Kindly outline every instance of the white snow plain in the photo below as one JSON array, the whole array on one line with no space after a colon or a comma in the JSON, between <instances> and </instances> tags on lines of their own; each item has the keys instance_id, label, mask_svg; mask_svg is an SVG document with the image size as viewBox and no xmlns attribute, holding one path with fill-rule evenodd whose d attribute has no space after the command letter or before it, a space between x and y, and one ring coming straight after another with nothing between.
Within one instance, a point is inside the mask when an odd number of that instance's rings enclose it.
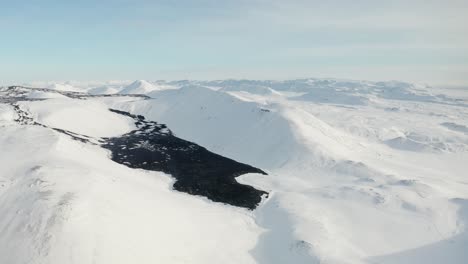
<instances>
[{"instance_id":1,"label":"white snow plain","mask_svg":"<svg viewBox=\"0 0 468 264\"><path fill-rule=\"evenodd\" d=\"M214 202L204 198L174 191L170 175L129 168L109 160L109 152L97 146L80 142L45 127L18 124L13 106L0 102L0 263L79 263L259 263L263 264L306 263L468 263L468 89L444 89L401 82L377 82L321 79L282 81L249 81L245 80L128 82L47 84L51 88L100 94L144 92L150 99L131 97L98 97L79 100L48 92L32 91L29 97L49 100L18 103L36 122L94 137L106 137L124 134L134 128L131 120L106 110L112 108L128 111L167 125L178 137L192 141L216 153L264 169L269 175L248 174L238 177L238 181L269 192L269 197L254 211Z\"/></svg>"}]
</instances>

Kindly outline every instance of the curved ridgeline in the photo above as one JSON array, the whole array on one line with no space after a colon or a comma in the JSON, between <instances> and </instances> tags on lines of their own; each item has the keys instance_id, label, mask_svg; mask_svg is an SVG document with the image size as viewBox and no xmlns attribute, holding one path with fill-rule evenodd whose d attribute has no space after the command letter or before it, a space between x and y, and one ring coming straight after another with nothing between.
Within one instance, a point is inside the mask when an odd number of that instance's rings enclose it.
<instances>
[{"instance_id":1,"label":"curved ridgeline","mask_svg":"<svg viewBox=\"0 0 468 264\"><path fill-rule=\"evenodd\" d=\"M263 195L268 193L256 189L250 186L238 183L234 178L247 173L258 173L266 175L264 171L249 165L237 162L233 160L211 152L196 144L176 137L165 125L150 121L146 121L142 115L133 115L127 112L111 109L112 112L128 116L134 119L138 129L118 137L104 138L106 142L101 146L112 151L112 160L132 168L139 168L147 170L160 171L171 175L175 178L174 189L191 194L204 196L212 200L250 209L255 209L260 202Z\"/></svg>"},{"instance_id":2,"label":"curved ridgeline","mask_svg":"<svg viewBox=\"0 0 468 264\"><path fill-rule=\"evenodd\" d=\"M85 93L56 91L49 89L40 89L17 86L13 86L3 89L0 95L0 102L12 105L18 117L15 121L24 125L37 125L48 128L69 136L73 139L86 143L98 145L112 152L111 160L129 167L162 172L172 175L176 180L173 186L175 190L205 197L213 201L254 210L261 201L263 195L268 196L267 192L255 189L251 186L240 184L234 179L238 176L248 173L258 173L266 175L262 170L246 164L240 163L212 152L194 143L178 138L163 124L152 121L147 121L142 115L134 115L127 112L111 109L112 112L133 118L138 129L118 137L104 138L94 138L58 128L50 127L35 121L27 111L20 108L17 102L24 101L48 100L44 98L34 99L25 97L29 90L59 93L73 99L84 99L96 97L108 97L100 95L93 96ZM137 95L143 99L147 99L147 96ZM122 95L109 95L109 97L117 97Z\"/></svg>"}]
</instances>

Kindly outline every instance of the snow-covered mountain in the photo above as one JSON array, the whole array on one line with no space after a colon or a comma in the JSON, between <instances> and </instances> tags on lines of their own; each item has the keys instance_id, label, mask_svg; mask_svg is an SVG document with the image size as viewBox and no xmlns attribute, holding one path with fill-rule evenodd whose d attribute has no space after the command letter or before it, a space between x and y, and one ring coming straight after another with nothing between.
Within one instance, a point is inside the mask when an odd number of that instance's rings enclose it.
<instances>
[{"instance_id":1,"label":"snow-covered mountain","mask_svg":"<svg viewBox=\"0 0 468 264\"><path fill-rule=\"evenodd\" d=\"M118 89L104 85L105 86L100 86L91 88L88 90L86 91L90 94L98 95L99 94L113 94L118 93Z\"/></svg>"},{"instance_id":2,"label":"snow-covered mountain","mask_svg":"<svg viewBox=\"0 0 468 264\"><path fill-rule=\"evenodd\" d=\"M77 88L68 83L55 83L48 85L48 87L47 88L58 91L70 91L74 92L79 91L79 88Z\"/></svg>"},{"instance_id":3,"label":"snow-covered mountain","mask_svg":"<svg viewBox=\"0 0 468 264\"><path fill-rule=\"evenodd\" d=\"M154 91L158 89L159 88L145 80L138 80L134 82L125 87L123 87L125 88L119 92L122 94L145 94Z\"/></svg>"},{"instance_id":4,"label":"snow-covered mountain","mask_svg":"<svg viewBox=\"0 0 468 264\"><path fill-rule=\"evenodd\" d=\"M126 82L49 84L47 88L5 87L0 89L0 263L263 263L468 263L468 232L468 89L438 89L425 85L397 82L378 82L323 79L302 79L281 81L246 80Z\"/></svg>"}]
</instances>

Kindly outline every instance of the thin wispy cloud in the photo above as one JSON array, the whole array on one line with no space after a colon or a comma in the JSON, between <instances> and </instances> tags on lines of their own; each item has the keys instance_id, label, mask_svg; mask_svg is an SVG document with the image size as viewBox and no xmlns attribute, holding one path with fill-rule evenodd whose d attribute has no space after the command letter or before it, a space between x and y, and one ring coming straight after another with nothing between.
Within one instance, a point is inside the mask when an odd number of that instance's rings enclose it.
<instances>
[{"instance_id":1,"label":"thin wispy cloud","mask_svg":"<svg viewBox=\"0 0 468 264\"><path fill-rule=\"evenodd\" d=\"M440 68L468 68L468 22L465 15L468 10L468 2L455 0L447 1L391 1L387 2L364 0L352 1L280 0L226 1L90 1L70 2L50 1L2 2L0 14L0 33L10 39L0 43L2 62L0 66L1 78L5 80L64 79L114 79L120 76L126 79L195 78L269 78L286 78L305 75L304 77L320 75L322 71L316 70L325 67L332 69L329 74L344 78L342 67L381 69L380 76L386 79L400 79L438 83L468 83L468 77L462 78L455 72L446 71L440 76ZM385 67L410 68L414 75L403 74L399 71L388 72ZM376 75L364 72L354 78L369 79ZM215 68L212 74L195 74Z\"/></svg>"}]
</instances>

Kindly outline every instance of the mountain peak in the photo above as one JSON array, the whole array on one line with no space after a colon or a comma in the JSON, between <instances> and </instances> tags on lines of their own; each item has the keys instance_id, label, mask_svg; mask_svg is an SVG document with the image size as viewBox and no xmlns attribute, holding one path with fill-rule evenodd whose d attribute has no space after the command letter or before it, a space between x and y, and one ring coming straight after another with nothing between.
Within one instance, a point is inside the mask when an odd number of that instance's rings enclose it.
<instances>
[{"instance_id":1,"label":"mountain peak","mask_svg":"<svg viewBox=\"0 0 468 264\"><path fill-rule=\"evenodd\" d=\"M124 88L120 93L123 94L144 94L158 89L156 86L149 82L145 80L137 80L135 81Z\"/></svg>"}]
</instances>

